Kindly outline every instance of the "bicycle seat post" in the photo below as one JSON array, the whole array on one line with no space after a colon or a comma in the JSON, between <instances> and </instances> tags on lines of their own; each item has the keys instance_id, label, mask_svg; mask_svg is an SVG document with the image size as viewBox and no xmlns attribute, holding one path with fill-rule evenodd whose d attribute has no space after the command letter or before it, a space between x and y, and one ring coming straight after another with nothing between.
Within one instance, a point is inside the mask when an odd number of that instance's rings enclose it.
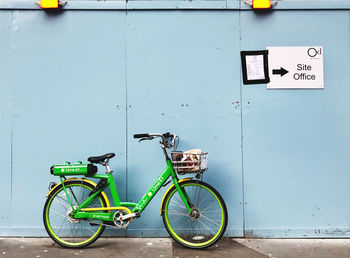
<instances>
[{"instance_id":1,"label":"bicycle seat post","mask_svg":"<svg viewBox=\"0 0 350 258\"><path fill-rule=\"evenodd\" d=\"M106 173L109 174L113 172L114 171L110 168L109 163L109 159L105 159L107 160L101 163L101 164L105 166L106 168Z\"/></svg>"}]
</instances>

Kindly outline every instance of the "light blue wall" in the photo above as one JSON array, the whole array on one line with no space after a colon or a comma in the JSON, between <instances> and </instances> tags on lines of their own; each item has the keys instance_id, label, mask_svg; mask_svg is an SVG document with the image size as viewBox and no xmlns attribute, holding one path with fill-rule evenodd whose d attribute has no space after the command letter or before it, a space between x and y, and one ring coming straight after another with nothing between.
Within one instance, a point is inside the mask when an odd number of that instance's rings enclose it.
<instances>
[{"instance_id":1,"label":"light blue wall","mask_svg":"<svg viewBox=\"0 0 350 258\"><path fill-rule=\"evenodd\" d=\"M0 161L1 185L0 236L46 236L42 223L42 210L49 181L58 180L49 174L50 164L78 160L112 151L117 154L112 163L121 199L136 202L163 169L164 161L157 141L140 143L132 138L133 133L173 131L181 137L179 149L200 148L209 152L210 168L203 178L218 189L227 203L229 215L228 236L285 237L346 237L350 227L350 211L346 203L350 193L349 176L349 136L350 122L347 101L349 97L349 19L350 1L292 2L279 2L272 12L256 13L239 1L98 1L71 1L63 12L51 13L40 10L30 1L0 2ZM269 46L303 46L320 45L324 47L325 90L267 90L265 85L241 85L240 50L262 50ZM158 213L163 189L141 216L131 224L127 232L107 231L108 235L149 236L167 236Z\"/></svg>"}]
</instances>

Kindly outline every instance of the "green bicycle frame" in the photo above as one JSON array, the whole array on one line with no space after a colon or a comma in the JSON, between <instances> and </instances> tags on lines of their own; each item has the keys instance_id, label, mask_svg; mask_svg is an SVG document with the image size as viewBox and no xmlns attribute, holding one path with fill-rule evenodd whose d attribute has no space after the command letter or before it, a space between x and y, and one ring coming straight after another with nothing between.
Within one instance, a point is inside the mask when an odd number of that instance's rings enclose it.
<instances>
[{"instance_id":1,"label":"green bicycle frame","mask_svg":"<svg viewBox=\"0 0 350 258\"><path fill-rule=\"evenodd\" d=\"M87 176L91 178L104 179L108 180L104 187L95 192L87 199L77 207L74 208L69 196L61 176L61 181L68 200L73 210L73 218L80 219L95 219L107 221L113 221L113 213L107 213L102 211L98 212L88 211L81 211L95 200L96 196L109 186L114 204L116 208L121 207L132 207L132 212L135 213L142 213L142 212L164 184L171 176L174 185L190 214L191 210L187 195L184 189L179 186L177 175L174 171L173 166L171 161L168 157L166 161L167 164L166 168L149 189L143 196L138 203L128 202L121 202L119 196L114 180L113 175L110 173L106 175L97 174L89 176ZM75 198L73 193L73 198Z\"/></svg>"}]
</instances>

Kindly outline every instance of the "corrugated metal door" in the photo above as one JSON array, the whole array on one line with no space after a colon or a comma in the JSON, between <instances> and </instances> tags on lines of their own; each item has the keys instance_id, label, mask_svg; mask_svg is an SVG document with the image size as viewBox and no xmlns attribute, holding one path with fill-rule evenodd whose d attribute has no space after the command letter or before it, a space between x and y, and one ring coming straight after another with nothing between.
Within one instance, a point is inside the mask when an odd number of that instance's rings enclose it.
<instances>
[{"instance_id":1,"label":"corrugated metal door","mask_svg":"<svg viewBox=\"0 0 350 258\"><path fill-rule=\"evenodd\" d=\"M223 196L228 207L229 221L227 233L233 236L243 236L241 145L240 88L239 39L239 12L228 12L206 11L196 12L158 11L153 13L138 11L128 13L127 51L128 111L128 130L129 134L128 147L128 197L134 201L138 200L165 167L164 158L159 145L156 141L139 143L131 137L132 133L153 132L176 132L181 138L179 149L201 148L209 152L209 170L205 173L204 180L216 187ZM151 236L167 235L159 215L161 196L157 196L142 215L142 219L136 221L127 229L130 236L146 235Z\"/></svg>"},{"instance_id":2,"label":"corrugated metal door","mask_svg":"<svg viewBox=\"0 0 350 258\"><path fill-rule=\"evenodd\" d=\"M350 66L349 61L349 10L303 10L300 4L297 10L278 10L278 6L273 12L261 13L242 11L242 50L255 50L264 49L268 46L324 46L324 71L325 88L321 90L267 90L265 85L253 85L243 86L243 95L244 179L245 199L247 203L245 207L246 236L271 237L307 237L338 236L346 234L350 221L350 210L348 204L350 174L349 170L350 136L349 132L350 120L348 103L350 98L349 77Z\"/></svg>"},{"instance_id":3,"label":"corrugated metal door","mask_svg":"<svg viewBox=\"0 0 350 258\"><path fill-rule=\"evenodd\" d=\"M87 157L113 151L119 155L111 162L116 172L121 191L121 197L125 197L125 171L126 164L125 145L126 125L125 106L126 99L125 78L125 13L97 12L71 11L60 13L46 13L34 10L16 11L2 11L0 13L1 44L0 51L1 60L0 79L1 83L1 132L0 137L1 171L2 181L0 189L2 209L0 223L2 235L21 235L27 236L46 235L42 222L42 210L49 182L58 179L51 176L49 172L50 165L68 160L72 162L79 160L86 161Z\"/></svg>"}]
</instances>

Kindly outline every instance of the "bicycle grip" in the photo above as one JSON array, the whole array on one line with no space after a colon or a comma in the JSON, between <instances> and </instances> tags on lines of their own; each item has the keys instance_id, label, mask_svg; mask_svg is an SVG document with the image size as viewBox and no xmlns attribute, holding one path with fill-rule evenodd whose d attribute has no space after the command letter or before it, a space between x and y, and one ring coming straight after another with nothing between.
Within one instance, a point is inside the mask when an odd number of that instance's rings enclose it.
<instances>
[{"instance_id":1,"label":"bicycle grip","mask_svg":"<svg viewBox=\"0 0 350 258\"><path fill-rule=\"evenodd\" d=\"M133 136L135 139L140 138L150 137L149 136L149 134L147 133L143 133L145 134L134 134Z\"/></svg>"}]
</instances>

